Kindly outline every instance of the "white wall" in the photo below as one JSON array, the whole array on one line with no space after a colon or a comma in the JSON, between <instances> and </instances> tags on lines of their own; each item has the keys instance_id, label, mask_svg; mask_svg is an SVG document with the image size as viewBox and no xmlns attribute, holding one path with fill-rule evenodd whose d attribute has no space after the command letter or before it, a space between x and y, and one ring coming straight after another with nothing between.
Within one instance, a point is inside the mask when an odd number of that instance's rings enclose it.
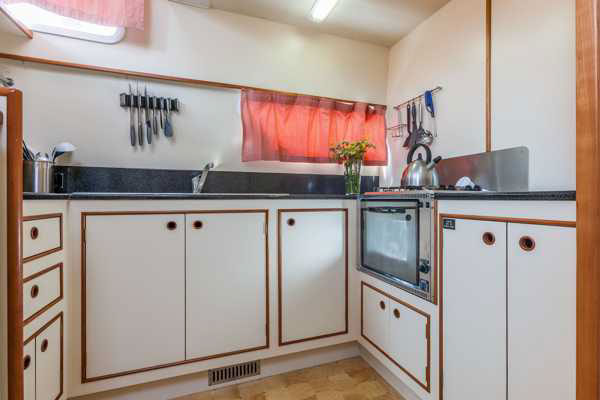
<instances>
[{"instance_id":1,"label":"white wall","mask_svg":"<svg viewBox=\"0 0 600 400\"><path fill-rule=\"evenodd\" d=\"M36 33L33 41L7 34L0 35L0 52L10 53L118 68L201 79L236 83L273 89L385 104L388 48L303 30L290 26L215 10L197 9L163 0L151 0L147 9L147 28L145 32L129 31L124 41L115 45L105 45ZM24 64L0 59L0 68L6 68L24 94L25 120L25 138L37 149L42 150L59 141L69 140L80 148L70 163L97 166L194 169L200 168L208 161L217 161L219 170L331 173L341 172L338 166L265 162L241 164L241 129L239 109L239 91L152 82L147 82L151 93L180 98L184 108L181 114L174 117L175 139L172 143L161 138L151 150L134 150L129 144L129 115L118 106L118 94L127 90L128 80L124 78L31 64ZM377 168L368 168L367 173L377 174Z\"/></svg>"},{"instance_id":2,"label":"white wall","mask_svg":"<svg viewBox=\"0 0 600 400\"><path fill-rule=\"evenodd\" d=\"M500 149L523 145L530 149L530 188L535 189L575 189L576 93L576 63L575 0L505 0L493 2L492 122L492 149Z\"/></svg>"},{"instance_id":3,"label":"white wall","mask_svg":"<svg viewBox=\"0 0 600 400\"><path fill-rule=\"evenodd\" d=\"M440 155L445 158L484 151L485 73L485 39L484 0L453 0L420 25L391 49L388 83L388 124L396 124L397 114L392 107L438 85L444 88L434 96L437 109L437 128L438 136L432 146L433 155ZM406 163L407 149L401 148L405 138L390 138L390 167L382 171L385 184L398 185L400 174ZM434 127L430 120L425 120L425 128L434 131ZM403 107L403 122L407 121Z\"/></svg>"},{"instance_id":4,"label":"white wall","mask_svg":"<svg viewBox=\"0 0 600 400\"><path fill-rule=\"evenodd\" d=\"M575 0L504 0L493 2L492 43L492 147L495 150L526 145L530 151L530 186L531 190L575 189ZM427 89L440 85L445 88L437 96L438 118L437 123L439 136L432 147L433 152L446 158L485 151L485 0L453 0L391 48L388 84L388 108L390 124L397 119L391 107ZM392 171L397 178L404 167L407 150L401 148L401 140L391 139L393 167L383 170L383 177L391 185Z\"/></svg>"}]
</instances>

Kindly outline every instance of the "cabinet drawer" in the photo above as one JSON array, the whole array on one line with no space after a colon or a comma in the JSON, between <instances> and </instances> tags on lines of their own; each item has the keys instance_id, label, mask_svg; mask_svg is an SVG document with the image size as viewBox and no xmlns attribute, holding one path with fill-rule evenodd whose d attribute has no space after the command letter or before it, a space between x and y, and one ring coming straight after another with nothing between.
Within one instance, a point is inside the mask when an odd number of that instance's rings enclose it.
<instances>
[{"instance_id":1,"label":"cabinet drawer","mask_svg":"<svg viewBox=\"0 0 600 400\"><path fill-rule=\"evenodd\" d=\"M23 263L61 250L63 246L62 221L62 214L50 214L24 217L22 222L23 236Z\"/></svg>"},{"instance_id":2,"label":"cabinet drawer","mask_svg":"<svg viewBox=\"0 0 600 400\"><path fill-rule=\"evenodd\" d=\"M27 324L52 306L60 301L63 297L63 264L60 263L43 270L25 279L23 285L23 311L24 323Z\"/></svg>"},{"instance_id":3,"label":"cabinet drawer","mask_svg":"<svg viewBox=\"0 0 600 400\"><path fill-rule=\"evenodd\" d=\"M64 327L63 318L63 313L61 312L25 341L24 348L24 362L28 360L28 366L24 369L25 400L56 400L60 398L63 392L63 331Z\"/></svg>"}]
</instances>

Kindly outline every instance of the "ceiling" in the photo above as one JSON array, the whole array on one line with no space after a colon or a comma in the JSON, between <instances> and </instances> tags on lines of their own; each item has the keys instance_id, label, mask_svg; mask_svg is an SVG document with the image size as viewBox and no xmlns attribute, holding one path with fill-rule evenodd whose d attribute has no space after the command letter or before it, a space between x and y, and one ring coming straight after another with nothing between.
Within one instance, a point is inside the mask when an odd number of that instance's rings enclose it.
<instances>
[{"instance_id":1,"label":"ceiling","mask_svg":"<svg viewBox=\"0 0 600 400\"><path fill-rule=\"evenodd\" d=\"M212 8L311 29L330 34L385 46L391 46L429 16L446 4L450 0L339 0L338 4L325 21L319 24L311 21L308 16L315 0L209 0Z\"/></svg>"}]
</instances>

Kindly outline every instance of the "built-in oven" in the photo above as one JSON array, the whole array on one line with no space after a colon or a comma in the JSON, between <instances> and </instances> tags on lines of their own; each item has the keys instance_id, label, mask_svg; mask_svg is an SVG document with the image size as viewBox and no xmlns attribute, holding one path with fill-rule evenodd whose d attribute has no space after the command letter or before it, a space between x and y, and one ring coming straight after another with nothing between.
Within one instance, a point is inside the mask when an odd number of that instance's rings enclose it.
<instances>
[{"instance_id":1,"label":"built-in oven","mask_svg":"<svg viewBox=\"0 0 600 400\"><path fill-rule=\"evenodd\" d=\"M373 275L398 287L430 301L432 300L432 256L434 205L432 197L426 194L420 195L415 194L400 196L378 196L361 198L360 203L361 234L360 243L360 270Z\"/></svg>"}]
</instances>

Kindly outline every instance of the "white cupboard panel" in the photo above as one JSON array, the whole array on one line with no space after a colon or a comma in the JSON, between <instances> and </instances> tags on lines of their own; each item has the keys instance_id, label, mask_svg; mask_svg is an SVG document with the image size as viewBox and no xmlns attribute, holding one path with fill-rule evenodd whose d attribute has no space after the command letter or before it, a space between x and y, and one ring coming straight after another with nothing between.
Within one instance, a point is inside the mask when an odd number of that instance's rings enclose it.
<instances>
[{"instance_id":1,"label":"white cupboard panel","mask_svg":"<svg viewBox=\"0 0 600 400\"><path fill-rule=\"evenodd\" d=\"M85 215L85 263L84 267L85 325L85 368L84 381L185 360L185 223L183 214L143 214L139 215Z\"/></svg>"},{"instance_id":2,"label":"white cupboard panel","mask_svg":"<svg viewBox=\"0 0 600 400\"><path fill-rule=\"evenodd\" d=\"M63 295L62 286L62 263L51 267L43 271L38 275L34 275L33 278L27 278L23 284L23 316L25 321L31 320L37 314L45 308L61 299Z\"/></svg>"},{"instance_id":3,"label":"white cupboard panel","mask_svg":"<svg viewBox=\"0 0 600 400\"><path fill-rule=\"evenodd\" d=\"M23 245L22 254L25 262L29 260L48 253L62 248L62 215L40 218L35 216L31 217L24 217L22 225L23 233Z\"/></svg>"},{"instance_id":4,"label":"white cupboard panel","mask_svg":"<svg viewBox=\"0 0 600 400\"><path fill-rule=\"evenodd\" d=\"M35 371L36 367L35 362L35 352L36 348L35 343L35 339L33 339L25 345L23 350L24 362L24 371L23 375L24 383L24 400L35 400Z\"/></svg>"},{"instance_id":5,"label":"white cupboard panel","mask_svg":"<svg viewBox=\"0 0 600 400\"><path fill-rule=\"evenodd\" d=\"M390 299L386 296L374 290L363 283L361 286L362 294L362 336L366 338L372 344L378 347L380 351L385 352L389 347L389 317Z\"/></svg>"},{"instance_id":6,"label":"white cupboard panel","mask_svg":"<svg viewBox=\"0 0 600 400\"><path fill-rule=\"evenodd\" d=\"M186 214L186 359L192 359L267 347L267 235L266 229L267 219L267 212L254 212Z\"/></svg>"},{"instance_id":7,"label":"white cupboard panel","mask_svg":"<svg viewBox=\"0 0 600 400\"><path fill-rule=\"evenodd\" d=\"M389 301L389 338L388 355L408 374L420 385L429 392L429 331L429 317L393 300Z\"/></svg>"},{"instance_id":8,"label":"white cupboard panel","mask_svg":"<svg viewBox=\"0 0 600 400\"><path fill-rule=\"evenodd\" d=\"M36 350L36 400L54 400L58 399L62 392L63 387L62 376L63 372L62 357L63 346L62 339L62 316L54 320L49 326L39 333L35 340Z\"/></svg>"},{"instance_id":9,"label":"white cupboard panel","mask_svg":"<svg viewBox=\"0 0 600 400\"><path fill-rule=\"evenodd\" d=\"M443 399L448 400L506 400L506 223L473 220L455 219L455 230L443 228L441 273L442 277L443 337ZM483 236L487 233L493 235L494 244L486 244L484 239L490 242L491 236Z\"/></svg>"},{"instance_id":10,"label":"white cupboard panel","mask_svg":"<svg viewBox=\"0 0 600 400\"><path fill-rule=\"evenodd\" d=\"M545 226L508 223L508 391L510 400L525 400L533 397L547 400L575 400L576 394L576 229L567 227ZM520 241L529 238L533 241L523 243L525 250L521 247Z\"/></svg>"},{"instance_id":11,"label":"white cupboard panel","mask_svg":"<svg viewBox=\"0 0 600 400\"><path fill-rule=\"evenodd\" d=\"M347 210L331 209L321 210L279 210L279 275L281 329L279 340L281 345L328 336L347 333L347 311Z\"/></svg>"}]
</instances>

